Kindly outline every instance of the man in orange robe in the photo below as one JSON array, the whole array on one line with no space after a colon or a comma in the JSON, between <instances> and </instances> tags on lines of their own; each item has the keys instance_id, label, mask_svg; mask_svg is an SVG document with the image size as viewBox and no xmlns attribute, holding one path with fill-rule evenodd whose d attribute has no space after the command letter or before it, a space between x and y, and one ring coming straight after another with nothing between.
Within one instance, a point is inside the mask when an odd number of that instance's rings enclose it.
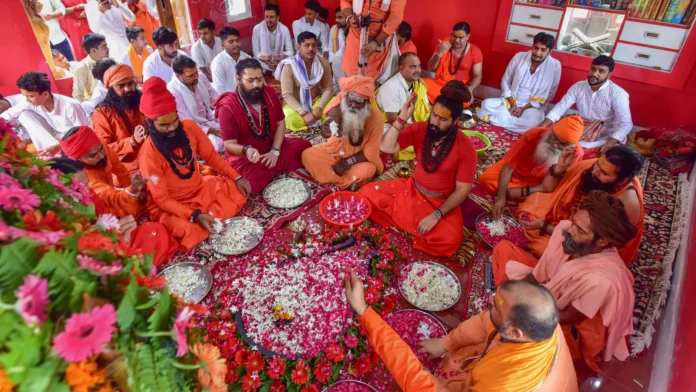
<instances>
[{"instance_id":1,"label":"man in orange robe","mask_svg":"<svg viewBox=\"0 0 696 392\"><path fill-rule=\"evenodd\" d=\"M412 36L412 28L410 24L405 21L403 21L399 26L396 32L396 34L400 51L400 54L409 53L413 53L417 55L417 48L413 41L411 40Z\"/></svg>"},{"instance_id":2,"label":"man in orange robe","mask_svg":"<svg viewBox=\"0 0 696 392\"><path fill-rule=\"evenodd\" d=\"M148 208L152 219L161 222L180 243L182 249L189 250L207 238L214 231L213 226L216 219L223 220L229 219L237 214L245 202L250 190L250 183L243 178L218 154L207 136L193 120L178 120L175 97L169 92L164 81L158 77L153 77L144 82L140 110L147 119L148 132L150 136L144 143L138 158L139 165L144 177L158 179L147 183L151 199ZM220 175L203 176L200 171L199 156Z\"/></svg>"},{"instance_id":3,"label":"man in orange robe","mask_svg":"<svg viewBox=\"0 0 696 392\"><path fill-rule=\"evenodd\" d=\"M92 129L86 126L72 128L63 138L60 143L63 152L69 157L82 163L85 167L89 179L88 184L91 190L95 192L104 204L105 213L109 213L119 218L125 217L130 215L137 219L146 211L147 194L143 191L146 181L137 171L131 178L124 165L118 160L118 156L106 145L100 140Z\"/></svg>"},{"instance_id":4,"label":"man in orange robe","mask_svg":"<svg viewBox=\"0 0 696 392\"><path fill-rule=\"evenodd\" d=\"M128 0L128 6L135 16L135 20L132 22L124 19L124 20L128 26L140 26L144 31L148 45L152 48L157 48L157 46L152 39L152 35L155 29L160 27L159 21L149 12L146 4L140 0Z\"/></svg>"},{"instance_id":5,"label":"man in orange robe","mask_svg":"<svg viewBox=\"0 0 696 392\"><path fill-rule=\"evenodd\" d=\"M570 219L577 210L581 201L593 190L602 190L618 198L624 205L631 223L637 227L637 236L617 251L627 265L636 258L642 236L644 214L642 186L636 176L642 168L642 156L630 147L623 145L616 145L608 150L600 159L585 160L571 165L573 158L569 155L560 159L556 165L551 166L544 182L550 185L544 189L552 189L552 193L537 193L530 196L519 207L516 214L520 216L520 222L525 230L525 235L530 242L529 248L536 257L540 257L548 246L550 237L559 221Z\"/></svg>"},{"instance_id":6,"label":"man in orange robe","mask_svg":"<svg viewBox=\"0 0 696 392\"><path fill-rule=\"evenodd\" d=\"M361 75L369 77L382 84L398 71L398 46L395 33L403 19L406 0L391 0L390 4L382 0L367 1L361 0L341 0L340 6L350 27L346 40L346 46L343 59L343 70L347 76Z\"/></svg>"},{"instance_id":7,"label":"man in orange robe","mask_svg":"<svg viewBox=\"0 0 696 392\"><path fill-rule=\"evenodd\" d=\"M501 216L506 204L506 197L517 198L529 196L530 194L543 191L543 181L551 165L557 164L562 152L575 155L573 163L581 161L583 156L583 151L578 142L582 135L583 127L583 121L579 116L573 115L563 119L550 128L540 128L533 129L523 134L502 159L490 167L479 176L478 181L483 190L491 194L498 194L493 210L493 214L497 219Z\"/></svg>"},{"instance_id":8,"label":"man in orange robe","mask_svg":"<svg viewBox=\"0 0 696 392\"><path fill-rule=\"evenodd\" d=\"M139 106L142 93L137 87L135 74L129 66L121 64L109 69L104 76L104 84L108 91L106 96L93 112L92 121L93 128L101 140L105 143L118 155L120 160L131 174L138 170L137 158L140 148L147 136Z\"/></svg>"},{"instance_id":9,"label":"man in orange robe","mask_svg":"<svg viewBox=\"0 0 696 392\"><path fill-rule=\"evenodd\" d=\"M593 191L583 201L571 221L562 221L557 225L546 250L539 260L508 241L502 241L494 248L493 263L495 282L499 284L508 279L523 279L542 284L549 289L556 299L560 310L560 322L574 360L583 359L595 371L601 371L597 363L615 358L624 361L629 354L626 338L633 333L632 318L635 296L633 288L634 281L633 276L622 260L616 249L624 246L636 236L636 227L631 224L622 202L602 191Z\"/></svg>"},{"instance_id":10,"label":"man in orange robe","mask_svg":"<svg viewBox=\"0 0 696 392\"><path fill-rule=\"evenodd\" d=\"M324 111L327 116L321 135L328 139L326 142L304 150L302 154L302 164L315 180L322 183L332 183L339 187L356 189L368 182L377 174L382 174L383 164L379 154L380 143L383 133L383 125L382 116L378 109L373 107L370 102L374 97L374 81L370 78L355 76L341 79L339 83L342 90L327 106ZM330 130L332 122L338 124L338 131L334 132Z\"/></svg>"},{"instance_id":11,"label":"man in orange robe","mask_svg":"<svg viewBox=\"0 0 696 392\"><path fill-rule=\"evenodd\" d=\"M349 271L350 275L344 281L346 297L351 306L358 315L361 326L366 330L368 341L403 391L434 392L438 391L573 392L578 391L577 378L568 347L563 334L558 325L559 314L552 295L543 286L523 281L507 281L499 287L497 293L489 298L491 309L467 320L443 338L428 339L420 342L421 352L429 354L432 359L444 356L434 375L425 370L411 349L378 314L365 302L363 284L353 271Z\"/></svg>"},{"instance_id":12,"label":"man in orange robe","mask_svg":"<svg viewBox=\"0 0 696 392\"><path fill-rule=\"evenodd\" d=\"M465 85L459 81L451 81L442 91L442 95L436 100L428 123L420 122L405 126L407 120L414 112L416 98L412 95L401 109L399 116L384 136L381 146L383 153L392 154L412 146L419 161L413 178L372 183L359 191L372 202L372 220L385 227L395 226L414 235L414 248L436 256L452 256L460 246L463 235L463 217L460 207L471 190L477 163L476 150L466 135L458 131L457 120L463 110L462 104L469 96Z\"/></svg>"}]
</instances>

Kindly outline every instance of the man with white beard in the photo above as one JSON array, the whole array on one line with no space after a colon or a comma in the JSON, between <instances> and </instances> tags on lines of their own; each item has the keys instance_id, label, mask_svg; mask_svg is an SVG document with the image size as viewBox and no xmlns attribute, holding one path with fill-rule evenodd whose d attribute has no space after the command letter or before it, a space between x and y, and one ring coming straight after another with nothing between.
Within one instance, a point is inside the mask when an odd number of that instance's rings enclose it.
<instances>
[{"instance_id":1,"label":"man with white beard","mask_svg":"<svg viewBox=\"0 0 696 392\"><path fill-rule=\"evenodd\" d=\"M378 109L369 104L374 97L374 82L372 78L353 76L339 81L342 92L323 111L328 116L322 128L322 135L327 141L304 151L302 155L303 165L316 181L324 183L332 183L341 188L356 190L384 170L380 155L380 144L383 133L382 116Z\"/></svg>"},{"instance_id":2,"label":"man with white beard","mask_svg":"<svg viewBox=\"0 0 696 392\"><path fill-rule=\"evenodd\" d=\"M484 171L479 178L479 184L487 193L498 195L493 210L493 214L496 218L502 216L506 203L506 198L523 198L533 193L543 191L544 187L543 181L550 167L556 164L562 154L571 154L575 155L574 162L579 162L583 157L583 152L578 143L582 135L583 127L583 119L575 114L564 118L550 128L540 127L529 131L520 137L503 159Z\"/></svg>"}]
</instances>

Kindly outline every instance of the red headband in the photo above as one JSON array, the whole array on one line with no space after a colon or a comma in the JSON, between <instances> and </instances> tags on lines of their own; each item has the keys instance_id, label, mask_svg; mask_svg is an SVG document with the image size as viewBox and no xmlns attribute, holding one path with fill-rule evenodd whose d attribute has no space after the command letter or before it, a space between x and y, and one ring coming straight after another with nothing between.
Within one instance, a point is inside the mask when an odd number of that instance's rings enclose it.
<instances>
[{"instance_id":1,"label":"red headband","mask_svg":"<svg viewBox=\"0 0 696 392\"><path fill-rule=\"evenodd\" d=\"M77 160L88 153L93 147L101 143L95 132L89 126L81 126L78 131L66 139L60 141L60 145L64 153L70 158L74 160Z\"/></svg>"}]
</instances>

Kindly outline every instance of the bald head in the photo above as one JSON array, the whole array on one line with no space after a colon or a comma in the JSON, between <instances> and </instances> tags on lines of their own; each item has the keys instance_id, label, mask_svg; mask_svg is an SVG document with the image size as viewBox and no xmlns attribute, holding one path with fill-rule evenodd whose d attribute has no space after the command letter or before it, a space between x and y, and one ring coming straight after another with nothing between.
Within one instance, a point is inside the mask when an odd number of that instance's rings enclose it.
<instances>
[{"instance_id":1,"label":"bald head","mask_svg":"<svg viewBox=\"0 0 696 392\"><path fill-rule=\"evenodd\" d=\"M552 294L544 287L538 284L522 281L509 280L501 284L499 288L508 300L506 323L518 329L527 337L531 340L539 342L549 339L553 334L559 322L559 315L555 300Z\"/></svg>"}]
</instances>

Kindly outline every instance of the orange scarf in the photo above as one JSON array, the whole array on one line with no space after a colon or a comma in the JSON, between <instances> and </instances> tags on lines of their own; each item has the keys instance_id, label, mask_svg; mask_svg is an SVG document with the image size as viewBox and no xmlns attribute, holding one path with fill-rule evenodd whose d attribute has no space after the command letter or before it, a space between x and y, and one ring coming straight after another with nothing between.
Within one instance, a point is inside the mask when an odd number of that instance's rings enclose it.
<instances>
[{"instance_id":1,"label":"orange scarf","mask_svg":"<svg viewBox=\"0 0 696 392\"><path fill-rule=\"evenodd\" d=\"M143 64L148 56L150 55L150 52L145 48L142 49L142 59L138 55L135 50L132 44L128 48L129 59L130 57L131 66L135 73L138 78L142 79L143 75Z\"/></svg>"}]
</instances>

